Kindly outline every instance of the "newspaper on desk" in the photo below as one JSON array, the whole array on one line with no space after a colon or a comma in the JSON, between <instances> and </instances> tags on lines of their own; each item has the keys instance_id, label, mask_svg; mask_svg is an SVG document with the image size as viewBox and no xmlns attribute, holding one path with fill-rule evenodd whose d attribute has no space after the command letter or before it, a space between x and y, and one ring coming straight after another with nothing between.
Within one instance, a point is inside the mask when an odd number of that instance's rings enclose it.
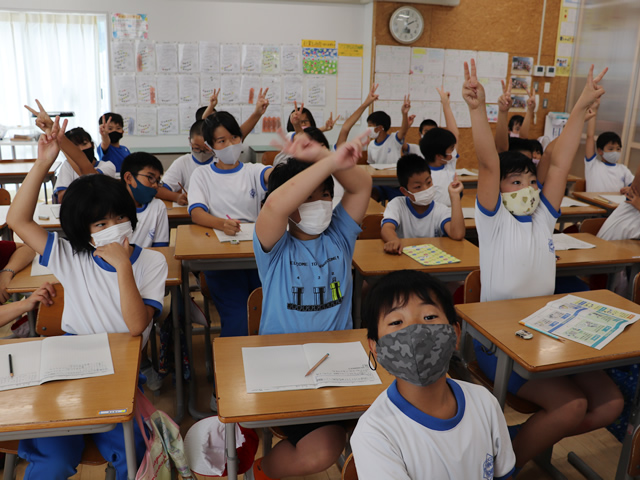
<instances>
[{"instance_id":1,"label":"newspaper on desk","mask_svg":"<svg viewBox=\"0 0 640 480\"><path fill-rule=\"evenodd\" d=\"M554 246L556 251L564 251L574 249L590 249L595 248L595 245L578 239L563 233L558 234L554 234L553 237Z\"/></svg>"},{"instance_id":2,"label":"newspaper on desk","mask_svg":"<svg viewBox=\"0 0 640 480\"><path fill-rule=\"evenodd\" d=\"M640 319L640 315L628 311L592 301L572 295L568 295L560 299L550 302L545 307L519 322L570 340L600 350L620 334L624 328Z\"/></svg>"}]
</instances>

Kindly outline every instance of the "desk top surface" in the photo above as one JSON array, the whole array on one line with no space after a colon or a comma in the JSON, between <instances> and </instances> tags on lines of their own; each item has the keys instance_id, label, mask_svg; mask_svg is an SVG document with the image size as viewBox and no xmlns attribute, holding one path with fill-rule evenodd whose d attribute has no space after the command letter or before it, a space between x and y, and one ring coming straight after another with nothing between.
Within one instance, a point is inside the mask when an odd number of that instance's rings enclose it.
<instances>
[{"instance_id":1,"label":"desk top surface","mask_svg":"<svg viewBox=\"0 0 640 480\"><path fill-rule=\"evenodd\" d=\"M379 385L348 387L330 387L315 389L247 394L242 355L242 347L258 347L284 345L298 345L308 343L332 343L361 341L365 351L369 352L365 329L353 330L275 335L262 335L243 337L215 338L214 343L214 357L219 416L222 422L244 422L306 417L354 412L364 412L371 404L394 380L382 367L378 367L377 372L383 383Z\"/></svg>"},{"instance_id":2,"label":"desk top surface","mask_svg":"<svg viewBox=\"0 0 640 480\"><path fill-rule=\"evenodd\" d=\"M353 257L353 264L363 275L368 276L382 275L395 271L406 269L420 270L429 273L437 273L475 270L479 268L479 248L466 240L458 241L445 237L438 238L413 238L401 239L403 247L415 245L430 244L461 260L461 262L441 265L427 266L422 265L407 255L394 255L385 253L383 249L384 241L377 239L357 240Z\"/></svg>"},{"instance_id":3,"label":"desk top surface","mask_svg":"<svg viewBox=\"0 0 640 480\"><path fill-rule=\"evenodd\" d=\"M620 195L620 192L573 192L572 194L576 199L584 201L606 209L610 211L615 209L619 204L615 202L609 201L601 195Z\"/></svg>"},{"instance_id":4,"label":"desk top surface","mask_svg":"<svg viewBox=\"0 0 640 480\"><path fill-rule=\"evenodd\" d=\"M109 340L115 373L111 375L73 380L47 382L42 385L11 390L0 392L0 400L3 406L0 410L0 432L84 426L127 422L133 417L134 396L137 383L140 358L141 337L132 337L129 333L109 334ZM40 337L31 339L0 340L0 344L28 341L41 341ZM126 410L125 413L99 415L99 411Z\"/></svg>"},{"instance_id":5,"label":"desk top surface","mask_svg":"<svg viewBox=\"0 0 640 480\"><path fill-rule=\"evenodd\" d=\"M13 161L11 162L6 162L0 163L0 177L5 176L21 175L24 174L24 175L28 174L31 169L35 164L34 162L24 161ZM49 170L48 174L50 175L54 174L56 169L59 167L61 162L55 162Z\"/></svg>"},{"instance_id":6,"label":"desk top surface","mask_svg":"<svg viewBox=\"0 0 640 480\"><path fill-rule=\"evenodd\" d=\"M584 233L570 234L570 236L582 241L593 244L597 247L590 249L557 251L556 254L559 258L556 264L558 268L567 267L612 264L639 263L640 258L635 258L638 254L629 248L629 245L621 242L613 242L601 239L592 234Z\"/></svg>"},{"instance_id":7,"label":"desk top surface","mask_svg":"<svg viewBox=\"0 0 640 480\"><path fill-rule=\"evenodd\" d=\"M515 332L523 327L518 322L545 306L548 302L564 297L565 294L518 299L456 305L456 309L461 317L529 372L539 372L584 365L595 364L613 360L640 357L640 322L631 325L609 344L599 350L567 340L562 342L535 332L532 340L524 340L516 336ZM586 292L578 292L573 295L640 314L640 306L608 290L597 290Z\"/></svg>"},{"instance_id":8,"label":"desk top surface","mask_svg":"<svg viewBox=\"0 0 640 480\"><path fill-rule=\"evenodd\" d=\"M249 241L242 241L237 245L233 245L228 242L220 242L217 237L214 231L210 228L192 224L193 225L181 225L177 227L177 232L175 246L175 257L179 260L197 260L231 258L254 258L253 246L253 242Z\"/></svg>"}]
</instances>

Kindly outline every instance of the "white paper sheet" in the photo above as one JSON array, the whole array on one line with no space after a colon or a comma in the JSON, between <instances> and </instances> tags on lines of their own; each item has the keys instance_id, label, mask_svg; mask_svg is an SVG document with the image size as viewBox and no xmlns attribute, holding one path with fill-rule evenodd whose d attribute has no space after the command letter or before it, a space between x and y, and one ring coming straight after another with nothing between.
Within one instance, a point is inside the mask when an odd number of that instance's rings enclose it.
<instances>
[{"instance_id":1,"label":"white paper sheet","mask_svg":"<svg viewBox=\"0 0 640 480\"><path fill-rule=\"evenodd\" d=\"M420 122L426 119L434 120L437 124L441 124L442 105L440 101L420 102L414 102L412 97L410 114L416 114L416 119L413 126L419 126Z\"/></svg>"},{"instance_id":2,"label":"white paper sheet","mask_svg":"<svg viewBox=\"0 0 640 480\"><path fill-rule=\"evenodd\" d=\"M376 44L375 66L375 73L389 73L393 72L393 55L391 46L377 45Z\"/></svg>"},{"instance_id":3,"label":"white paper sheet","mask_svg":"<svg viewBox=\"0 0 640 480\"><path fill-rule=\"evenodd\" d=\"M427 68L425 73L429 74L442 76L444 73L445 51L444 49L427 48Z\"/></svg>"},{"instance_id":4,"label":"white paper sheet","mask_svg":"<svg viewBox=\"0 0 640 480\"><path fill-rule=\"evenodd\" d=\"M157 103L162 105L173 104L178 104L178 76L173 74L161 74L156 76L157 99Z\"/></svg>"},{"instance_id":5,"label":"white paper sheet","mask_svg":"<svg viewBox=\"0 0 640 480\"><path fill-rule=\"evenodd\" d=\"M179 134L179 110L177 106L159 106L157 109L158 135L175 135Z\"/></svg>"},{"instance_id":6,"label":"white paper sheet","mask_svg":"<svg viewBox=\"0 0 640 480\"><path fill-rule=\"evenodd\" d=\"M287 75L282 77L283 97L283 103L293 104L295 100L299 105L303 100L303 80L301 75Z\"/></svg>"},{"instance_id":7,"label":"white paper sheet","mask_svg":"<svg viewBox=\"0 0 640 480\"><path fill-rule=\"evenodd\" d=\"M221 44L220 67L221 72L226 73L240 73L241 69L241 46L236 44Z\"/></svg>"},{"instance_id":8,"label":"white paper sheet","mask_svg":"<svg viewBox=\"0 0 640 480\"><path fill-rule=\"evenodd\" d=\"M255 106L251 105L242 105L241 108L241 120L240 124L244 124L255 111ZM254 128L250 133L259 133L262 128L262 116Z\"/></svg>"},{"instance_id":9,"label":"white paper sheet","mask_svg":"<svg viewBox=\"0 0 640 480\"><path fill-rule=\"evenodd\" d=\"M478 173L465 168L460 168L462 169L456 169L455 171L456 175L461 176L476 176L479 174Z\"/></svg>"},{"instance_id":10,"label":"white paper sheet","mask_svg":"<svg viewBox=\"0 0 640 480\"><path fill-rule=\"evenodd\" d=\"M157 65L157 72L170 73L178 73L178 45L174 42L159 42L155 44Z\"/></svg>"},{"instance_id":11,"label":"white paper sheet","mask_svg":"<svg viewBox=\"0 0 640 480\"><path fill-rule=\"evenodd\" d=\"M501 80L504 80L504 78L499 78L479 77L478 80L483 86L485 90L485 96L488 102L492 102L495 103L502 94L502 87Z\"/></svg>"},{"instance_id":12,"label":"white paper sheet","mask_svg":"<svg viewBox=\"0 0 640 480\"><path fill-rule=\"evenodd\" d=\"M264 74L275 74L280 73L281 67L281 50L280 46L272 45L264 45L262 51L262 57L261 72Z\"/></svg>"},{"instance_id":13,"label":"white paper sheet","mask_svg":"<svg viewBox=\"0 0 640 480\"><path fill-rule=\"evenodd\" d=\"M226 235L222 230L213 229L217 237L220 242L230 242L231 240L246 241L253 241L253 235L255 227L255 223L241 223L240 228L242 230L235 235Z\"/></svg>"},{"instance_id":14,"label":"white paper sheet","mask_svg":"<svg viewBox=\"0 0 640 480\"><path fill-rule=\"evenodd\" d=\"M221 90L219 98L220 103L225 104L231 104L240 103L241 87L241 75L221 75Z\"/></svg>"},{"instance_id":15,"label":"white paper sheet","mask_svg":"<svg viewBox=\"0 0 640 480\"><path fill-rule=\"evenodd\" d=\"M267 109L261 120L262 124L262 133L275 133L278 129L283 128L282 116L282 109L281 105L270 104Z\"/></svg>"},{"instance_id":16,"label":"white paper sheet","mask_svg":"<svg viewBox=\"0 0 640 480\"><path fill-rule=\"evenodd\" d=\"M376 170L383 170L396 169L397 164L395 163L391 163L393 164L373 164L369 166L373 167Z\"/></svg>"},{"instance_id":17,"label":"white paper sheet","mask_svg":"<svg viewBox=\"0 0 640 480\"><path fill-rule=\"evenodd\" d=\"M337 107L336 116L340 115L340 119L337 124L343 124L345 120L349 118L358 108L362 104L361 100L357 99L345 99L337 98ZM361 120L359 118L355 125L361 125Z\"/></svg>"},{"instance_id":18,"label":"white paper sheet","mask_svg":"<svg viewBox=\"0 0 640 480\"><path fill-rule=\"evenodd\" d=\"M157 103L156 94L157 89L156 82L156 75L141 75L136 75L137 100L139 104L153 105Z\"/></svg>"},{"instance_id":19,"label":"white paper sheet","mask_svg":"<svg viewBox=\"0 0 640 480\"><path fill-rule=\"evenodd\" d=\"M451 107L454 117L459 128L470 128L471 124L470 115L467 104L463 102L455 102L451 103Z\"/></svg>"},{"instance_id":20,"label":"white paper sheet","mask_svg":"<svg viewBox=\"0 0 640 480\"><path fill-rule=\"evenodd\" d=\"M474 219L475 217L475 208L473 207L465 207L463 208L462 209L463 213L463 217L466 219Z\"/></svg>"},{"instance_id":21,"label":"white paper sheet","mask_svg":"<svg viewBox=\"0 0 640 480\"><path fill-rule=\"evenodd\" d=\"M411 47L391 46L392 52L392 73L409 75L411 68Z\"/></svg>"},{"instance_id":22,"label":"white paper sheet","mask_svg":"<svg viewBox=\"0 0 640 480\"><path fill-rule=\"evenodd\" d=\"M501 52L479 51L477 54L477 77L489 77L505 79L508 73L509 61L509 54L506 52Z\"/></svg>"},{"instance_id":23,"label":"white paper sheet","mask_svg":"<svg viewBox=\"0 0 640 480\"><path fill-rule=\"evenodd\" d=\"M180 73L196 73L200 71L199 62L199 46L197 42L190 43L181 43L178 47L178 65Z\"/></svg>"},{"instance_id":24,"label":"white paper sheet","mask_svg":"<svg viewBox=\"0 0 640 480\"><path fill-rule=\"evenodd\" d=\"M409 94L409 74L391 74L390 77L390 83L391 95L390 100L394 100L403 101L405 96Z\"/></svg>"},{"instance_id":25,"label":"white paper sheet","mask_svg":"<svg viewBox=\"0 0 640 480\"><path fill-rule=\"evenodd\" d=\"M561 203L561 208L576 207L585 207L589 206L589 205L583 202L564 196Z\"/></svg>"},{"instance_id":26,"label":"white paper sheet","mask_svg":"<svg viewBox=\"0 0 640 480\"><path fill-rule=\"evenodd\" d=\"M556 252L574 249L588 249L595 248L595 245L579 240L566 234L553 234L553 240Z\"/></svg>"},{"instance_id":27,"label":"white paper sheet","mask_svg":"<svg viewBox=\"0 0 640 480\"><path fill-rule=\"evenodd\" d=\"M450 102L463 102L464 100L462 96L462 88L464 81L464 77L460 76L443 76L443 86L444 90L450 93Z\"/></svg>"},{"instance_id":28,"label":"white paper sheet","mask_svg":"<svg viewBox=\"0 0 640 480\"><path fill-rule=\"evenodd\" d=\"M155 73L156 69L156 62L155 43L148 41L136 41L136 71L144 73Z\"/></svg>"},{"instance_id":29,"label":"white paper sheet","mask_svg":"<svg viewBox=\"0 0 640 480\"><path fill-rule=\"evenodd\" d=\"M114 79L116 94L115 103L119 105L135 105L137 102L135 74L122 74L120 75L115 75Z\"/></svg>"},{"instance_id":30,"label":"white paper sheet","mask_svg":"<svg viewBox=\"0 0 640 480\"><path fill-rule=\"evenodd\" d=\"M242 45L242 73L261 74L262 60L263 59L262 52L262 45L256 44L250 45Z\"/></svg>"},{"instance_id":31,"label":"white paper sheet","mask_svg":"<svg viewBox=\"0 0 640 480\"><path fill-rule=\"evenodd\" d=\"M136 126L136 134L143 136L157 136L157 112L155 107L137 107Z\"/></svg>"},{"instance_id":32,"label":"white paper sheet","mask_svg":"<svg viewBox=\"0 0 640 480\"><path fill-rule=\"evenodd\" d=\"M241 86L241 90L240 99L241 103L247 103L253 105L255 104L261 85L261 80L259 75L242 75Z\"/></svg>"},{"instance_id":33,"label":"white paper sheet","mask_svg":"<svg viewBox=\"0 0 640 480\"><path fill-rule=\"evenodd\" d=\"M207 73L201 73L200 78L200 103L204 105L209 105L209 100L214 91L221 87L221 75L217 74Z\"/></svg>"},{"instance_id":34,"label":"white paper sheet","mask_svg":"<svg viewBox=\"0 0 640 480\"><path fill-rule=\"evenodd\" d=\"M184 75L179 75L179 100L180 104L199 104L200 98L200 93L199 76L192 74L186 74Z\"/></svg>"},{"instance_id":35,"label":"white paper sheet","mask_svg":"<svg viewBox=\"0 0 640 480\"><path fill-rule=\"evenodd\" d=\"M326 88L326 84L324 76L311 76L307 78L307 85L305 99L305 104L311 106L325 106ZM317 124L319 124L318 119L315 119Z\"/></svg>"},{"instance_id":36,"label":"white paper sheet","mask_svg":"<svg viewBox=\"0 0 640 480\"><path fill-rule=\"evenodd\" d=\"M220 73L220 46L218 42L203 41L199 41L199 63L201 72L206 73Z\"/></svg>"},{"instance_id":37,"label":"white paper sheet","mask_svg":"<svg viewBox=\"0 0 640 480\"><path fill-rule=\"evenodd\" d=\"M266 95L267 100L269 100L269 105L280 105L282 102L282 94L281 77L274 75L261 75L261 88L265 89L267 88L269 89Z\"/></svg>"},{"instance_id":38,"label":"white paper sheet","mask_svg":"<svg viewBox=\"0 0 640 480\"><path fill-rule=\"evenodd\" d=\"M283 45L281 48L282 56L281 73L301 73L302 69L301 46Z\"/></svg>"},{"instance_id":39,"label":"white paper sheet","mask_svg":"<svg viewBox=\"0 0 640 480\"><path fill-rule=\"evenodd\" d=\"M135 135L136 119L137 111L136 107L124 106L118 107L118 112L123 118L123 129L126 135Z\"/></svg>"},{"instance_id":40,"label":"white paper sheet","mask_svg":"<svg viewBox=\"0 0 640 480\"><path fill-rule=\"evenodd\" d=\"M410 77L409 91L412 103L415 101L440 101L440 97L437 88L442 86L442 76L434 75L428 75L412 74Z\"/></svg>"},{"instance_id":41,"label":"white paper sheet","mask_svg":"<svg viewBox=\"0 0 640 480\"><path fill-rule=\"evenodd\" d=\"M339 56L338 61L337 98L348 99L356 99L360 100L362 97L362 57Z\"/></svg>"},{"instance_id":42,"label":"white paper sheet","mask_svg":"<svg viewBox=\"0 0 640 480\"><path fill-rule=\"evenodd\" d=\"M486 106L487 116L488 122L493 123L497 123L498 114L499 112L499 108L497 104L487 104Z\"/></svg>"},{"instance_id":43,"label":"white paper sheet","mask_svg":"<svg viewBox=\"0 0 640 480\"><path fill-rule=\"evenodd\" d=\"M602 195L598 195L612 203L619 204L623 203L627 200L625 195L614 195L600 194Z\"/></svg>"},{"instance_id":44,"label":"white paper sheet","mask_svg":"<svg viewBox=\"0 0 640 480\"><path fill-rule=\"evenodd\" d=\"M198 104L179 104L179 116L180 134L189 134L190 129L195 121L195 113L198 108Z\"/></svg>"},{"instance_id":45,"label":"white paper sheet","mask_svg":"<svg viewBox=\"0 0 640 480\"><path fill-rule=\"evenodd\" d=\"M114 73L135 72L135 47L134 42L127 40L122 41L114 41L111 43L112 65Z\"/></svg>"}]
</instances>

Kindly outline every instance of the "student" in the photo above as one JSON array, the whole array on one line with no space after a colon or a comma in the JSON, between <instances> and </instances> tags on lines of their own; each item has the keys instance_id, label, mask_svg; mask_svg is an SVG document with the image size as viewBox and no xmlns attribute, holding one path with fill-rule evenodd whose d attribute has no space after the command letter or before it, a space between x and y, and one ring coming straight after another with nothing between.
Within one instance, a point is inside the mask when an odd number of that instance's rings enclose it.
<instances>
[{"instance_id":1,"label":"student","mask_svg":"<svg viewBox=\"0 0 640 480\"><path fill-rule=\"evenodd\" d=\"M352 285L351 262L356 239L361 230L359 225L366 211L371 189L371 178L363 169L353 168L361 154L365 133L355 141L343 144L332 154L302 135L296 135L293 144L286 140L285 152L295 158L275 167L269 179L269 192L256 223L254 238L254 250L263 286L263 306L259 334L292 333L352 329L351 311ZM346 443L346 431L341 423L283 426L288 438L280 442L264 457L257 460L247 477L259 480L308 475L323 471L335 463ZM331 174L344 186L345 194L340 204L332 211L332 182Z\"/></svg>"},{"instance_id":2,"label":"student","mask_svg":"<svg viewBox=\"0 0 640 480\"><path fill-rule=\"evenodd\" d=\"M218 97L221 89L219 88L213 90L212 94L209 99L209 103L206 107L202 107L197 110L196 115L196 122L200 120L204 120L211 114L216 112L215 108L218 102Z\"/></svg>"},{"instance_id":3,"label":"student","mask_svg":"<svg viewBox=\"0 0 640 480\"><path fill-rule=\"evenodd\" d=\"M456 170L457 154L455 150L457 138L450 130L436 127L427 131L420 141L420 148L421 154L429 166L435 190L435 199L439 202L449 207L452 206L448 190L449 185L453 182L456 174Z\"/></svg>"},{"instance_id":4,"label":"student","mask_svg":"<svg viewBox=\"0 0 640 480\"><path fill-rule=\"evenodd\" d=\"M99 120L99 132L101 136L101 142L97 150L100 161L110 161L116 166L116 170L119 174L122 162L130 153L129 149L125 146L121 146L120 141L124 135L123 122L122 116L116 113L109 112L101 116Z\"/></svg>"},{"instance_id":5,"label":"student","mask_svg":"<svg viewBox=\"0 0 640 480\"><path fill-rule=\"evenodd\" d=\"M347 142L349 134L354 125L358 122L363 114L374 102L378 100L379 96L376 92L379 84L373 84L365 100L343 124L339 133L338 139L336 143L336 148L346 142Z\"/></svg>"},{"instance_id":6,"label":"student","mask_svg":"<svg viewBox=\"0 0 640 480\"><path fill-rule=\"evenodd\" d=\"M542 145L539 140L531 139L533 140L529 140L531 151L532 149L532 159L534 163L534 164L538 165L540 161L542 158L544 151L544 149Z\"/></svg>"},{"instance_id":7,"label":"student","mask_svg":"<svg viewBox=\"0 0 640 480\"><path fill-rule=\"evenodd\" d=\"M220 230L229 235L234 235L242 229L242 223L255 222L267 189L267 184L272 168L261 164L241 163L239 159L243 149L241 128L229 112L220 111L206 118L203 128L203 139L214 154L213 163L195 169L191 177L189 193L189 212L195 224ZM222 328L221 336L238 336L247 335L247 313L246 304L249 294L256 288L260 287L258 272L255 270L205 271L206 281L221 319Z\"/></svg>"},{"instance_id":8,"label":"student","mask_svg":"<svg viewBox=\"0 0 640 480\"><path fill-rule=\"evenodd\" d=\"M8 285L16 274L31 264L35 254L34 250L22 243L18 243L11 241L0 241L0 303L6 303L12 295L7 292Z\"/></svg>"},{"instance_id":9,"label":"student","mask_svg":"<svg viewBox=\"0 0 640 480\"><path fill-rule=\"evenodd\" d=\"M585 176L587 192L618 192L623 188L629 186L633 181L634 177L630 170L625 165L618 163L621 159L621 138L614 132L602 132L595 141L596 115L587 124L587 135L585 149ZM599 104L594 107L597 115Z\"/></svg>"},{"instance_id":10,"label":"student","mask_svg":"<svg viewBox=\"0 0 640 480\"><path fill-rule=\"evenodd\" d=\"M446 378L449 362L457 346L460 333L460 321L456 313L451 295L443 284L426 273L410 270L403 270L386 275L373 286L364 302L363 319L367 328L370 353L374 365L379 364L397 379L379 396L358 421L351 443L359 479L383 478L396 480L510 478L514 471L515 459L503 413L495 397L486 389L478 385Z\"/></svg>"},{"instance_id":11,"label":"student","mask_svg":"<svg viewBox=\"0 0 640 480\"><path fill-rule=\"evenodd\" d=\"M463 189L462 183L456 180L449 185L449 190L451 209L436 201L436 191L431 178L431 173L428 163L420 156L410 154L399 158L397 165L397 175L403 197L396 197L387 204L382 222L381 236L384 243L384 252L395 254L402 254L402 244L399 238L436 237L448 236L455 240L463 240L465 233L465 228L460 196Z\"/></svg>"},{"instance_id":12,"label":"student","mask_svg":"<svg viewBox=\"0 0 640 480\"><path fill-rule=\"evenodd\" d=\"M126 186L135 203L137 218L137 225L131 238L131 243L143 248L169 246L170 233L167 210L163 201L155 197L161 183L161 177L163 173L163 167L160 161L154 156L145 152L135 152L124 159L121 170L121 180Z\"/></svg>"},{"instance_id":13,"label":"student","mask_svg":"<svg viewBox=\"0 0 640 480\"><path fill-rule=\"evenodd\" d=\"M370 164L395 164L402 154L402 148L409 125L408 113L411 107L410 96L406 95L401 109L402 117L402 123L400 128L395 135L390 135L388 132L391 126L391 119L389 115L382 111L375 111L367 117L367 125L371 129L369 135L370 141L367 148L368 152L367 162Z\"/></svg>"},{"instance_id":14,"label":"student","mask_svg":"<svg viewBox=\"0 0 640 480\"><path fill-rule=\"evenodd\" d=\"M605 92L599 84L607 69L594 79L592 65L584 89L556 143L544 178L536 178L536 168L532 161L519 153L509 152L498 156L487 119L483 86L477 81L475 63L471 59L471 73L466 62L463 96L470 110L473 139L479 163L478 190L476 210L476 224L479 239L482 301L549 295L554 292L556 261L552 237L572 160L577 150L586 113L589 107ZM572 376L527 381L512 373L508 387L509 391L541 407L527 422L514 428L513 446L519 468L564 437L587 432L610 424L620 413L623 401L619 391L604 372L591 372ZM476 357L485 374L494 379L497 359L476 343ZM543 185L541 193L538 179Z\"/></svg>"},{"instance_id":15,"label":"student","mask_svg":"<svg viewBox=\"0 0 640 480\"><path fill-rule=\"evenodd\" d=\"M152 317L161 311L168 265L161 253L130 245L128 238L136 224L135 204L122 182L103 175L88 175L75 180L67 189L65 202L61 205L60 220L66 239L60 238L58 233L48 232L32 220L42 182L59 153L59 142L64 134L65 121L61 129L57 117L51 134L42 134L39 139L37 160L18 191L6 217L9 225L32 248L41 255L41 263L49 268L65 288L65 300L61 326L66 333L81 335L99 333L129 333L133 336L143 336L143 346L149 337ZM29 462L24 478L67 478L75 474L84 446L84 435L21 440L18 454ZM102 455L112 463L116 470L118 479L128 478L122 426L118 425L114 430L92 436ZM139 463L147 449L138 428L134 424L136 456Z\"/></svg>"},{"instance_id":16,"label":"student","mask_svg":"<svg viewBox=\"0 0 640 480\"><path fill-rule=\"evenodd\" d=\"M338 116L334 121L332 112L323 127L317 127L315 120L312 114L308 109L304 108L304 103L301 103L299 109L295 100L294 102L294 108L289 117L287 124L287 132L290 133L289 139L292 139L294 135L300 133L308 127L316 127L322 132L326 132L332 130L335 123L339 120L340 116Z\"/></svg>"}]
</instances>

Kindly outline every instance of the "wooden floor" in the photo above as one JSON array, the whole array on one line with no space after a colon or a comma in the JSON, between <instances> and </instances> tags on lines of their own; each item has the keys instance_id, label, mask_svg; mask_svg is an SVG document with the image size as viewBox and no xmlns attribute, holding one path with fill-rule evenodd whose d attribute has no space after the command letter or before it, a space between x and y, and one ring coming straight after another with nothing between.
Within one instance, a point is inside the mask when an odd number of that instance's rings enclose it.
<instances>
[{"instance_id":1,"label":"wooden floor","mask_svg":"<svg viewBox=\"0 0 640 480\"><path fill-rule=\"evenodd\" d=\"M583 479L584 477L567 462L567 454L572 451L576 453L585 461L604 479L610 479L614 478L621 448L621 444L604 428L598 431L572 438L565 439L554 447L553 454L553 464L569 479ZM198 410L207 411L212 392L212 385L207 383L204 368L204 344L202 335L194 338L195 361L198 368L197 375L199 388L198 393ZM147 391L148 398L160 409L172 416L175 412L175 389L172 384L172 377L166 377L159 396ZM80 466L76 475L71 479L94 480L104 480L104 467ZM517 480L533 480L549 478L537 465L529 463L518 476ZM338 467L334 466L325 472L311 476L299 477L291 477L297 480L340 480L341 476ZM508 424L522 423L527 417L508 409L505 413ZM194 422L187 412L181 425L181 429L183 437ZM16 469L18 480L23 478L26 462L21 460ZM8 334L5 329L0 329L0 338ZM262 455L259 450L258 457Z\"/></svg>"}]
</instances>

